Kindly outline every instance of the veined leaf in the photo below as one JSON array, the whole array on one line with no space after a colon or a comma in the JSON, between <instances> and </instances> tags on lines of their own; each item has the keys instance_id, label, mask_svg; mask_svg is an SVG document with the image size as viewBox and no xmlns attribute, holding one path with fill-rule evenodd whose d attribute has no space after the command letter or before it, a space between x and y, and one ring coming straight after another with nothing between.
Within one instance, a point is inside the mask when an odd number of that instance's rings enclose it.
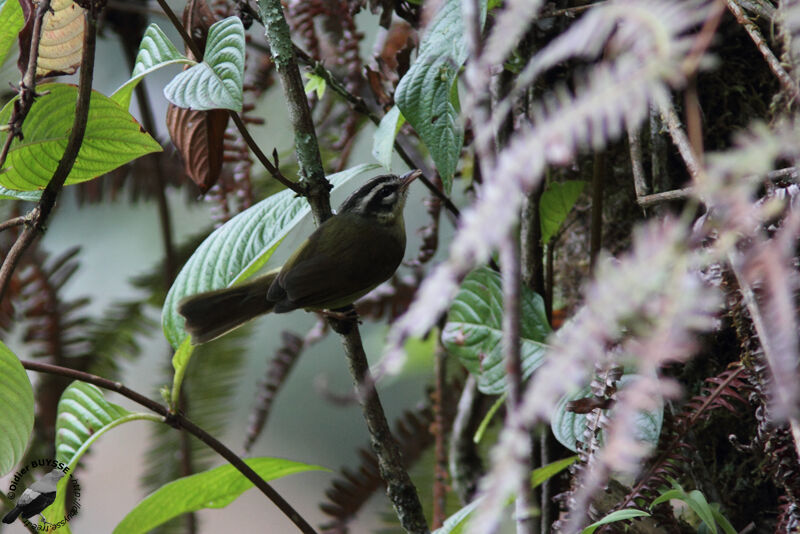
<instances>
[{"instance_id":1,"label":"veined leaf","mask_svg":"<svg viewBox=\"0 0 800 534\"><path fill-rule=\"evenodd\" d=\"M0 186L0 199L14 199L19 200L30 201L34 202L39 200L41 196L41 191L17 191L8 189L4 187ZM0 170L0 174L4 173Z\"/></svg>"},{"instance_id":2,"label":"veined leaf","mask_svg":"<svg viewBox=\"0 0 800 534\"><path fill-rule=\"evenodd\" d=\"M131 413L123 408L107 401L98 387L81 381L74 381L63 393L58 405L58 413L56 423L56 456L57 460L68 464L84 443L104 427Z\"/></svg>"},{"instance_id":3,"label":"veined leaf","mask_svg":"<svg viewBox=\"0 0 800 534\"><path fill-rule=\"evenodd\" d=\"M181 514L205 508L223 508L235 500L245 491L253 487L252 483L230 464L226 464L211 470L182 478L166 484L142 500L115 528L113 532L131 534L148 532L159 525ZM327 471L326 468L278 458L261 457L246 459L245 462L267 482L290 474L309 471Z\"/></svg>"},{"instance_id":4,"label":"veined leaf","mask_svg":"<svg viewBox=\"0 0 800 534\"><path fill-rule=\"evenodd\" d=\"M395 139L399 130L405 121L405 119L397 106L393 106L384 116L374 134L372 153L376 160L385 168L390 172Z\"/></svg>"},{"instance_id":5,"label":"veined leaf","mask_svg":"<svg viewBox=\"0 0 800 534\"><path fill-rule=\"evenodd\" d=\"M500 274L483 266L469 274L464 280L450 309L442 337L444 343L449 352L458 357L463 365L478 378L478 388L485 394L501 394L505 389L505 371L501 346L502 332L502 291ZM547 321L543 298L524 287L521 296L521 348L523 377L527 378L542 363L546 349L544 342L551 330Z\"/></svg>"},{"instance_id":6,"label":"veined leaf","mask_svg":"<svg viewBox=\"0 0 800 534\"><path fill-rule=\"evenodd\" d=\"M395 102L405 118L416 130L430 152L443 182L446 194L450 192L463 141L464 132L459 116L456 81L459 70L468 57L464 36L464 27L461 15L461 2L457 0L446 0L429 26L420 46L418 57L400 81L395 94ZM482 19L486 16L486 0L481 0Z\"/></svg>"},{"instance_id":7,"label":"veined leaf","mask_svg":"<svg viewBox=\"0 0 800 534\"><path fill-rule=\"evenodd\" d=\"M0 65L4 64L7 56L25 22L22 10L17 0L0 0Z\"/></svg>"},{"instance_id":8,"label":"veined leaf","mask_svg":"<svg viewBox=\"0 0 800 534\"><path fill-rule=\"evenodd\" d=\"M198 110L225 109L242 111L242 91L244 71L245 51L244 29L239 17L229 17L214 24L209 31L203 62L197 64L177 75L164 89L165 97L176 106Z\"/></svg>"},{"instance_id":9,"label":"veined leaf","mask_svg":"<svg viewBox=\"0 0 800 534\"><path fill-rule=\"evenodd\" d=\"M129 109L132 93L135 88L146 75L168 65L183 64L197 64L181 54L164 33L156 24L150 24L146 30L141 42L132 73L131 78L110 96L124 109Z\"/></svg>"},{"instance_id":10,"label":"veined leaf","mask_svg":"<svg viewBox=\"0 0 800 534\"><path fill-rule=\"evenodd\" d=\"M46 187L64 152L73 125L77 95L77 86L53 83L37 86L38 91L45 94L34 101L23 128L24 140L16 139L12 142L4 170L0 175L0 185L9 189L24 191L32 191ZM77 159L66 181L67 185L91 180L145 154L162 150L161 146L148 134L144 132L132 116L114 101L94 90L91 95L87 127ZM0 123L7 123L13 110L14 99L0 111ZM7 132L0 132L0 142L4 142Z\"/></svg>"},{"instance_id":11,"label":"veined leaf","mask_svg":"<svg viewBox=\"0 0 800 534\"><path fill-rule=\"evenodd\" d=\"M10 472L23 456L27 447L34 423L34 397L32 387L26 372L15 354L0 341L0 426L3 430L0 434L0 477Z\"/></svg>"},{"instance_id":12,"label":"veined leaf","mask_svg":"<svg viewBox=\"0 0 800 534\"><path fill-rule=\"evenodd\" d=\"M198 293L226 287L249 277L265 265L281 241L311 210L304 198L298 198L291 190L285 190L269 197L239 214L217 229L200 245L181 270L167 295L162 313L162 325L166 338L176 349L186 336L183 326L184 320L177 312L177 304L185 297ZM362 173L379 168L373 164L363 164L327 177L336 188Z\"/></svg>"},{"instance_id":13,"label":"veined leaf","mask_svg":"<svg viewBox=\"0 0 800 534\"><path fill-rule=\"evenodd\" d=\"M71 0L51 0L50 10L44 15L41 35L39 44L36 74L38 79L52 73L62 73L71 74L76 71L81 61L84 27L84 9ZM23 0L22 5L26 22L19 35L20 49L20 55L18 59L18 66L23 73L27 66L33 28L35 5L31 0Z\"/></svg>"},{"instance_id":14,"label":"veined leaf","mask_svg":"<svg viewBox=\"0 0 800 534\"><path fill-rule=\"evenodd\" d=\"M551 424L552 431L559 442L573 452L577 452L576 442L583 437L587 424L586 415L572 412L566 409L568 402L590 397L591 393L590 387L586 386L570 395L563 397L557 405ZM663 404L659 410L639 413L635 423L634 436L638 439L653 445L657 444L663 420ZM632 374L624 374L618 382L620 390L637 376ZM604 439L604 433L601 433L600 440Z\"/></svg>"},{"instance_id":15,"label":"veined leaf","mask_svg":"<svg viewBox=\"0 0 800 534\"><path fill-rule=\"evenodd\" d=\"M583 190L586 182L577 180L562 182L554 182L549 185L540 198L540 213L541 239L543 244L548 244L551 238L556 234Z\"/></svg>"}]
</instances>

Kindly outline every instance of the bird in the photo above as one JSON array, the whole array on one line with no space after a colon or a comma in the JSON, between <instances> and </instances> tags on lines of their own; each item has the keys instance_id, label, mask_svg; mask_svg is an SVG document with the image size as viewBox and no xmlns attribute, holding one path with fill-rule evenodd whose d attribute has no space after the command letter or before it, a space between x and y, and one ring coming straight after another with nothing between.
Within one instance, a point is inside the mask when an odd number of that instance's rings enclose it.
<instances>
[{"instance_id":1,"label":"bird","mask_svg":"<svg viewBox=\"0 0 800 534\"><path fill-rule=\"evenodd\" d=\"M373 177L348 197L333 216L324 221L294 252L282 267L268 272L250 281L227 288L193 295L179 302L177 310L185 319L185 329L195 345L205 343L221 336L262 314L288 312L296 309L319 310L336 310L347 306L392 276L403 259L406 240L403 213L409 186L422 172L415 169L401 176L390 174Z\"/></svg>"},{"instance_id":2,"label":"bird","mask_svg":"<svg viewBox=\"0 0 800 534\"><path fill-rule=\"evenodd\" d=\"M54 469L32 484L25 490L18 500L14 508L2 518L2 522L8 524L13 523L19 515L26 519L41 513L47 507L55 501L57 485L59 481L66 473L58 469Z\"/></svg>"}]
</instances>

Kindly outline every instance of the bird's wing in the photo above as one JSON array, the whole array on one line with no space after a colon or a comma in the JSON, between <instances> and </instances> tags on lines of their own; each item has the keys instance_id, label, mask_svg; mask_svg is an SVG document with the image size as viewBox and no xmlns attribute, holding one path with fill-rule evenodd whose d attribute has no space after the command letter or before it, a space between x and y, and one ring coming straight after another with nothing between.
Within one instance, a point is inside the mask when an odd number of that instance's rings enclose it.
<instances>
[{"instance_id":1,"label":"bird's wing","mask_svg":"<svg viewBox=\"0 0 800 534\"><path fill-rule=\"evenodd\" d=\"M269 298L282 297L284 302L276 304L276 311L287 311L291 309L308 307L317 309L341 307L351 302L346 302L351 295L360 296L391 276L403 258L404 246L399 243L393 247L386 247L384 242L365 254L363 243L387 239L385 233L371 224L364 224L357 228L347 230L359 232L359 240L340 239L334 242L328 237L324 243L319 231L314 232L296 254L288 260L269 292ZM349 223L349 221L335 221Z\"/></svg>"},{"instance_id":2,"label":"bird's wing","mask_svg":"<svg viewBox=\"0 0 800 534\"><path fill-rule=\"evenodd\" d=\"M26 489L17 501L16 506L23 507L28 505L40 495L39 491L33 489L33 485Z\"/></svg>"},{"instance_id":3,"label":"bird's wing","mask_svg":"<svg viewBox=\"0 0 800 534\"><path fill-rule=\"evenodd\" d=\"M55 492L57 488L57 484L60 478L61 477L55 477L49 473L43 477L32 484L29 488L30 489L40 493L46 493Z\"/></svg>"}]
</instances>

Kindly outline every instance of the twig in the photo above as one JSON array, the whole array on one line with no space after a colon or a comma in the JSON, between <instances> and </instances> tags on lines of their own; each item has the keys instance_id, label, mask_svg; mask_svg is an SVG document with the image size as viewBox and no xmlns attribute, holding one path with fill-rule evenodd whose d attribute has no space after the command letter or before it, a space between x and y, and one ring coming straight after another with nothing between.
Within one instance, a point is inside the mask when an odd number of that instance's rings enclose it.
<instances>
[{"instance_id":1,"label":"twig","mask_svg":"<svg viewBox=\"0 0 800 534\"><path fill-rule=\"evenodd\" d=\"M607 3L606 1L601 1L595 3L563 9L558 9L544 12L538 17L539 19L552 18L563 16L572 17L578 14L597 6L603 5Z\"/></svg>"},{"instance_id":2,"label":"twig","mask_svg":"<svg viewBox=\"0 0 800 534\"><path fill-rule=\"evenodd\" d=\"M680 200L686 199L692 195L694 191L694 189L690 187L688 188L679 189L643 196L637 198L637 203L643 208L650 207L665 202Z\"/></svg>"},{"instance_id":3,"label":"twig","mask_svg":"<svg viewBox=\"0 0 800 534\"><path fill-rule=\"evenodd\" d=\"M603 207L603 193L604 189L603 184L605 177L605 155L602 153L596 153L593 162L592 186L591 223L590 248L590 264L592 269L602 247L602 233L603 219L602 215Z\"/></svg>"},{"instance_id":4,"label":"twig","mask_svg":"<svg viewBox=\"0 0 800 534\"><path fill-rule=\"evenodd\" d=\"M433 496L432 529L440 528L446 518L447 472L447 454L445 440L447 429L445 423L444 404L447 393L447 363L448 355L442 343L441 338L437 337L434 366L435 382L435 390L432 395L433 421L431 432L434 434L435 444L434 452L435 456Z\"/></svg>"},{"instance_id":5,"label":"twig","mask_svg":"<svg viewBox=\"0 0 800 534\"><path fill-rule=\"evenodd\" d=\"M474 375L468 374L458 402L456 414L453 421L449 449L449 469L454 490L463 506L472 501L477 488L478 482L484 471L481 456L478 454L476 444L473 439L474 433L480 423L481 417L480 407L483 396L477 388L477 381Z\"/></svg>"},{"instance_id":6,"label":"twig","mask_svg":"<svg viewBox=\"0 0 800 534\"><path fill-rule=\"evenodd\" d=\"M120 382L113 381L96 375L60 366L40 362L21 360L23 367L28 370L62 376L92 384L101 388L116 392L165 418L165 422L176 429L185 429L219 454L228 461L272 501L303 533L315 533L314 529L280 495L237 455L218 440L180 413L170 412L167 407L125 386Z\"/></svg>"},{"instance_id":7,"label":"twig","mask_svg":"<svg viewBox=\"0 0 800 534\"><path fill-rule=\"evenodd\" d=\"M507 384L507 406L506 427L519 429L521 435L527 435L519 411L523 394L520 334L521 322L521 305L520 301L521 285L520 259L518 234L515 228L506 239L500 250L500 259L503 270L502 282L503 302L503 354ZM520 476L517 482L517 495L515 503L515 516L518 534L527 534L533 532L534 522L532 515L532 494L530 482L531 462L531 439L522 439L514 450L520 455L513 460L518 463L517 471Z\"/></svg>"},{"instance_id":8,"label":"twig","mask_svg":"<svg viewBox=\"0 0 800 534\"><path fill-rule=\"evenodd\" d=\"M34 23L32 33L30 49L25 73L20 83L18 100L14 104L14 108L8 124L9 128L9 133L0 152L0 168L4 166L13 139L22 136L21 127L37 95L35 88L39 44L41 37L43 17L50 9L51 0L42 0L39 4L34 15Z\"/></svg>"},{"instance_id":9,"label":"twig","mask_svg":"<svg viewBox=\"0 0 800 534\"><path fill-rule=\"evenodd\" d=\"M266 156L252 137L246 127L239 114L232 110L228 110L230 116L240 133L242 138L259 161L276 180L289 189L299 195L306 195L303 187L285 177L276 166ZM203 53L186 31L182 23L174 12L169 6L165 0L157 0L165 14L179 33L182 39L194 57L199 58L203 58Z\"/></svg>"},{"instance_id":10,"label":"twig","mask_svg":"<svg viewBox=\"0 0 800 534\"><path fill-rule=\"evenodd\" d=\"M800 97L800 88L782 66L780 62L770 49L758 28L747 16L738 4L733 0L727 0L727 6L736 19L745 29L767 62L769 67L778 79L779 82L792 100L798 100Z\"/></svg>"},{"instance_id":11,"label":"twig","mask_svg":"<svg viewBox=\"0 0 800 534\"><path fill-rule=\"evenodd\" d=\"M341 321L329 317L329 322L342 339L348 363L369 432L372 447L377 457L381 475L387 486L387 492L403 528L410 532L428 533L428 528L417 492L405 468L399 447L393 437L374 385L356 320ZM294 52L289 29L280 0L259 0L259 9L276 68L280 76L289 109L289 114L294 130L296 152L301 174L306 181L306 196L318 225L331 215L329 196L330 185L325 178L315 130Z\"/></svg>"},{"instance_id":12,"label":"twig","mask_svg":"<svg viewBox=\"0 0 800 534\"><path fill-rule=\"evenodd\" d=\"M671 104L664 102L660 106L662 117L666 124L673 141L682 157L693 180L697 181L702 175L702 168L693 150L689 140L686 134L681 127L680 121Z\"/></svg>"},{"instance_id":13,"label":"twig","mask_svg":"<svg viewBox=\"0 0 800 534\"><path fill-rule=\"evenodd\" d=\"M2 301L12 275L22 255L42 230L53 208L66 179L70 172L76 159L82 143L87 124L95 56L97 21L97 7L91 3L85 11L85 24L78 93L74 120L64 152L36 207L29 214L31 221L17 239L0 267L0 301ZM28 63L33 65L33 72L35 72L35 60ZM25 78L28 78L31 72L26 72ZM22 81L27 86L29 82Z\"/></svg>"},{"instance_id":14,"label":"twig","mask_svg":"<svg viewBox=\"0 0 800 534\"><path fill-rule=\"evenodd\" d=\"M638 129L634 131L628 131L628 139L634 185L637 201L642 198L646 197L648 190L642 158L642 151L640 139L640 132Z\"/></svg>"},{"instance_id":15,"label":"twig","mask_svg":"<svg viewBox=\"0 0 800 534\"><path fill-rule=\"evenodd\" d=\"M0 232L14 227L23 225L29 222L29 218L26 216L19 216L0 223Z\"/></svg>"}]
</instances>

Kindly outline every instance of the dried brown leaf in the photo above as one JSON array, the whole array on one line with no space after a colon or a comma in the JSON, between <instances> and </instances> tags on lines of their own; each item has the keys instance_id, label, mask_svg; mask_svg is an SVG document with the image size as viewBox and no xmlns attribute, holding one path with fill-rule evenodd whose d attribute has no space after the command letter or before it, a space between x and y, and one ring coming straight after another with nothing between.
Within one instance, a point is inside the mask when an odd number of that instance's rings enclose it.
<instances>
[{"instance_id":1,"label":"dried brown leaf","mask_svg":"<svg viewBox=\"0 0 800 534\"><path fill-rule=\"evenodd\" d=\"M184 171L188 177L192 179L204 193L218 181L221 172L223 160L223 150L224 134L229 118L227 111L223 110L214 110L202 111L179 108L171 104L168 108L166 122L171 139L181 155L184 163Z\"/></svg>"},{"instance_id":2,"label":"dried brown leaf","mask_svg":"<svg viewBox=\"0 0 800 534\"><path fill-rule=\"evenodd\" d=\"M76 4L71 0L51 0L51 11L45 14L43 21L43 28L38 51L38 58L36 74L38 79L49 75L66 74L72 74L77 71L81 61L84 26L84 9ZM24 73L27 67L31 41L35 7L30 0L21 0L26 23L19 35L19 41L21 53L18 62L18 68Z\"/></svg>"}]
</instances>

